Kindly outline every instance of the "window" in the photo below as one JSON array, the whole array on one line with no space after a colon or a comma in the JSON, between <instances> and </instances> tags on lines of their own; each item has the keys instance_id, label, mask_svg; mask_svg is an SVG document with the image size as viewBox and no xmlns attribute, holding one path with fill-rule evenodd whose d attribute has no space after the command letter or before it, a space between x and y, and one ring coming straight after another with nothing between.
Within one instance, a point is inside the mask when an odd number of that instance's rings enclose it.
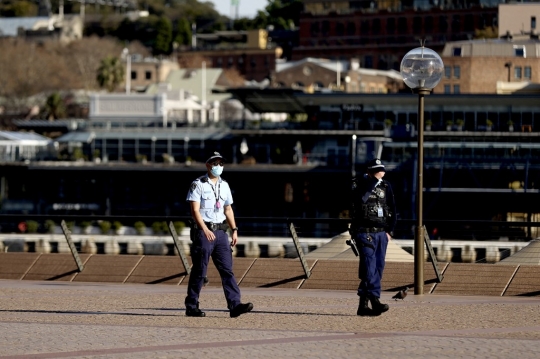
<instances>
[{"instance_id":1,"label":"window","mask_svg":"<svg viewBox=\"0 0 540 359\"><path fill-rule=\"evenodd\" d=\"M415 16L413 19L413 32L416 34L418 34L422 32L422 18L419 16Z\"/></svg>"},{"instance_id":2,"label":"window","mask_svg":"<svg viewBox=\"0 0 540 359\"><path fill-rule=\"evenodd\" d=\"M223 59L220 57L218 57L217 60L217 67L222 67L223 63Z\"/></svg>"},{"instance_id":3,"label":"window","mask_svg":"<svg viewBox=\"0 0 540 359\"><path fill-rule=\"evenodd\" d=\"M528 80L531 80L532 75L532 71L530 66L525 66L524 69L524 78Z\"/></svg>"},{"instance_id":4,"label":"window","mask_svg":"<svg viewBox=\"0 0 540 359\"><path fill-rule=\"evenodd\" d=\"M320 30L320 26L318 22L311 24L310 31L311 33L312 34L310 35L315 37L319 35Z\"/></svg>"},{"instance_id":5,"label":"window","mask_svg":"<svg viewBox=\"0 0 540 359\"><path fill-rule=\"evenodd\" d=\"M370 55L366 55L364 59L365 67L366 68L370 69L373 68L373 57Z\"/></svg>"},{"instance_id":6,"label":"window","mask_svg":"<svg viewBox=\"0 0 540 359\"><path fill-rule=\"evenodd\" d=\"M150 71L145 71L145 79L147 80L151 80L152 78L152 72Z\"/></svg>"},{"instance_id":7,"label":"window","mask_svg":"<svg viewBox=\"0 0 540 359\"><path fill-rule=\"evenodd\" d=\"M460 66L454 66L453 70L454 72L454 78L459 79L460 77Z\"/></svg>"},{"instance_id":8,"label":"window","mask_svg":"<svg viewBox=\"0 0 540 359\"><path fill-rule=\"evenodd\" d=\"M452 50L452 56L457 57L461 57L462 53L462 48L460 47L454 47Z\"/></svg>"},{"instance_id":9,"label":"window","mask_svg":"<svg viewBox=\"0 0 540 359\"><path fill-rule=\"evenodd\" d=\"M525 58L526 56L526 51L524 46L514 46L514 53L516 57L520 57Z\"/></svg>"},{"instance_id":10,"label":"window","mask_svg":"<svg viewBox=\"0 0 540 359\"><path fill-rule=\"evenodd\" d=\"M451 88L449 84L445 84L444 87L444 93L446 94L450 94L451 92Z\"/></svg>"},{"instance_id":11,"label":"window","mask_svg":"<svg viewBox=\"0 0 540 359\"><path fill-rule=\"evenodd\" d=\"M460 92L460 85L458 84L454 85L453 87L454 91L453 89L454 94L459 94Z\"/></svg>"},{"instance_id":12,"label":"window","mask_svg":"<svg viewBox=\"0 0 540 359\"><path fill-rule=\"evenodd\" d=\"M536 29L536 16L532 16L531 19L531 28L532 30Z\"/></svg>"},{"instance_id":13,"label":"window","mask_svg":"<svg viewBox=\"0 0 540 359\"><path fill-rule=\"evenodd\" d=\"M444 70L445 72L445 78L450 79L451 77L451 67L449 66L445 66Z\"/></svg>"},{"instance_id":14,"label":"window","mask_svg":"<svg viewBox=\"0 0 540 359\"><path fill-rule=\"evenodd\" d=\"M343 36L345 32L345 24L341 23L337 23L336 26L336 35L339 36Z\"/></svg>"},{"instance_id":15,"label":"window","mask_svg":"<svg viewBox=\"0 0 540 359\"><path fill-rule=\"evenodd\" d=\"M136 80L137 78L137 71L131 71L131 80Z\"/></svg>"},{"instance_id":16,"label":"window","mask_svg":"<svg viewBox=\"0 0 540 359\"><path fill-rule=\"evenodd\" d=\"M356 34L356 26L354 22L349 22L347 25L347 35L352 36Z\"/></svg>"},{"instance_id":17,"label":"window","mask_svg":"<svg viewBox=\"0 0 540 359\"><path fill-rule=\"evenodd\" d=\"M330 33L330 22L328 21L323 21L322 24L322 31L321 31L323 36L328 36Z\"/></svg>"},{"instance_id":18,"label":"window","mask_svg":"<svg viewBox=\"0 0 540 359\"><path fill-rule=\"evenodd\" d=\"M403 17L399 17L401 18L398 18L398 28L397 26L398 33L403 34L408 32L408 28L407 19Z\"/></svg>"},{"instance_id":19,"label":"window","mask_svg":"<svg viewBox=\"0 0 540 359\"><path fill-rule=\"evenodd\" d=\"M442 14L439 18L439 32L444 33L446 33L448 29L448 25L447 16L443 15Z\"/></svg>"},{"instance_id":20,"label":"window","mask_svg":"<svg viewBox=\"0 0 540 359\"><path fill-rule=\"evenodd\" d=\"M522 77L522 67L517 66L515 67L514 68L514 74L516 79L521 79Z\"/></svg>"},{"instance_id":21,"label":"window","mask_svg":"<svg viewBox=\"0 0 540 359\"><path fill-rule=\"evenodd\" d=\"M376 35L380 34L381 28L381 23L380 19L377 18L373 20L372 25L372 33Z\"/></svg>"},{"instance_id":22,"label":"window","mask_svg":"<svg viewBox=\"0 0 540 359\"><path fill-rule=\"evenodd\" d=\"M428 33L432 33L434 28L434 20L432 16L427 16L425 19L425 32Z\"/></svg>"},{"instance_id":23,"label":"window","mask_svg":"<svg viewBox=\"0 0 540 359\"><path fill-rule=\"evenodd\" d=\"M388 18L387 21L386 25L387 29L387 33L390 34L394 34L396 29L396 23L395 18Z\"/></svg>"}]
</instances>

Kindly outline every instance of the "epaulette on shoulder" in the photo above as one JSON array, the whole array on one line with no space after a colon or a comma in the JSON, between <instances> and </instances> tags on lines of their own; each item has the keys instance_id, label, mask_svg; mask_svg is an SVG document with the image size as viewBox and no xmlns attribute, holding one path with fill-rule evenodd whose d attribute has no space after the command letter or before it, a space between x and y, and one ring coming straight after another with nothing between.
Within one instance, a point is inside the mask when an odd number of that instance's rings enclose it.
<instances>
[{"instance_id":1,"label":"epaulette on shoulder","mask_svg":"<svg viewBox=\"0 0 540 359\"><path fill-rule=\"evenodd\" d=\"M221 181L227 183L227 181L221 177L220 176Z\"/></svg>"},{"instance_id":2,"label":"epaulette on shoulder","mask_svg":"<svg viewBox=\"0 0 540 359\"><path fill-rule=\"evenodd\" d=\"M208 181L208 177L205 175L199 177L194 181L199 181L203 182L203 183Z\"/></svg>"}]
</instances>

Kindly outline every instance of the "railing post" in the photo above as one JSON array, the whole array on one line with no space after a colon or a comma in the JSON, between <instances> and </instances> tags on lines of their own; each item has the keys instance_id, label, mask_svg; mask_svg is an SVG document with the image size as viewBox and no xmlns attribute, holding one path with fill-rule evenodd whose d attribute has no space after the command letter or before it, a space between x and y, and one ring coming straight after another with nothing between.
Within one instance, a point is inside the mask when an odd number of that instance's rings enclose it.
<instances>
[{"instance_id":1,"label":"railing post","mask_svg":"<svg viewBox=\"0 0 540 359\"><path fill-rule=\"evenodd\" d=\"M433 248L431 244L431 241L427 232L425 225L423 226L424 234L424 241L426 245L428 252L432 262L433 267L437 276L438 283L441 283L443 279L443 276L438 267L436 256L435 256Z\"/></svg>"},{"instance_id":2,"label":"railing post","mask_svg":"<svg viewBox=\"0 0 540 359\"><path fill-rule=\"evenodd\" d=\"M71 237L71 232L67 226L66 222L63 219L61 222L61 227L63 231L65 237L72 254L75 261L77 265L79 272L83 272L84 266L78 254L77 250L73 241Z\"/></svg>"},{"instance_id":3,"label":"railing post","mask_svg":"<svg viewBox=\"0 0 540 359\"><path fill-rule=\"evenodd\" d=\"M296 248L298 255L299 258L304 270L306 278L310 277L311 273L306 261L305 260L303 252L301 247L299 241L294 225L292 222L288 221L288 225L290 233Z\"/></svg>"},{"instance_id":4,"label":"railing post","mask_svg":"<svg viewBox=\"0 0 540 359\"><path fill-rule=\"evenodd\" d=\"M189 275L191 271L191 267L188 262L182 244L179 239L176 230L172 221L170 221L168 226L176 248L181 259L187 274Z\"/></svg>"}]
</instances>

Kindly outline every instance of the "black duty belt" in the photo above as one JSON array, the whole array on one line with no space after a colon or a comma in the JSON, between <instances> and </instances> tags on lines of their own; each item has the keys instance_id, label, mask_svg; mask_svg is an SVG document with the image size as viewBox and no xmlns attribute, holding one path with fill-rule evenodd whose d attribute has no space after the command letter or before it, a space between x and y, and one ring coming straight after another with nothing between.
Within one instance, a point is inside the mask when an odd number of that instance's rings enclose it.
<instances>
[{"instance_id":1,"label":"black duty belt","mask_svg":"<svg viewBox=\"0 0 540 359\"><path fill-rule=\"evenodd\" d=\"M355 232L364 233L370 233L385 232L385 230L384 228L370 227L360 227L355 229L357 231Z\"/></svg>"},{"instance_id":2,"label":"black duty belt","mask_svg":"<svg viewBox=\"0 0 540 359\"><path fill-rule=\"evenodd\" d=\"M220 223L204 222L207 228L214 232L214 231L221 230L226 231L229 227L227 223ZM195 228L200 229L196 224L195 227Z\"/></svg>"}]
</instances>

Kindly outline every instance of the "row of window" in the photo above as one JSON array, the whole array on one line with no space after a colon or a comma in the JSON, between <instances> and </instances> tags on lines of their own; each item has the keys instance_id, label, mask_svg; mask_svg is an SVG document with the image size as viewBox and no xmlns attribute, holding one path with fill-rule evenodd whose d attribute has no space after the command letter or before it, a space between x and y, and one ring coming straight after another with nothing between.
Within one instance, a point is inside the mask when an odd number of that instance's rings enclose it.
<instances>
[{"instance_id":1,"label":"row of window","mask_svg":"<svg viewBox=\"0 0 540 359\"><path fill-rule=\"evenodd\" d=\"M152 78L152 71L145 71L144 74L144 79L147 80L151 80ZM137 80L138 78L138 72L136 71L131 71L131 80Z\"/></svg>"},{"instance_id":2,"label":"row of window","mask_svg":"<svg viewBox=\"0 0 540 359\"><path fill-rule=\"evenodd\" d=\"M411 21L406 17L392 18L394 17L384 19L378 18L362 20L359 22L360 34L369 34L376 35L384 33L389 34L407 33L411 32L416 34L437 32L442 33L447 33L471 32L478 28L483 28L496 25L496 14L488 13L482 14L467 14L462 16L461 14L433 16L414 16ZM319 22L312 22L310 29L311 36L327 36L331 35L340 36L352 36L359 35L357 32L357 23L353 21L340 21L336 22L334 31L331 31L332 21L326 20Z\"/></svg>"},{"instance_id":3,"label":"row of window","mask_svg":"<svg viewBox=\"0 0 540 359\"><path fill-rule=\"evenodd\" d=\"M532 68L529 66L522 67L520 66L514 66L514 79L520 79L531 80L532 76ZM453 73L453 79L460 79L460 66L445 66L444 71L444 75L446 79L452 78L452 71ZM445 91L445 93L451 93L446 91Z\"/></svg>"},{"instance_id":4,"label":"row of window","mask_svg":"<svg viewBox=\"0 0 540 359\"><path fill-rule=\"evenodd\" d=\"M452 76L452 69L453 71L455 80L460 78L460 66L445 66L444 71L445 77L446 79L450 79Z\"/></svg>"},{"instance_id":5,"label":"row of window","mask_svg":"<svg viewBox=\"0 0 540 359\"><path fill-rule=\"evenodd\" d=\"M448 84L445 84L444 87L444 93L446 94L450 94L452 93L451 88L452 90L452 85ZM454 84L453 87L453 93L455 94L459 94L460 92L460 85L458 84Z\"/></svg>"},{"instance_id":6,"label":"row of window","mask_svg":"<svg viewBox=\"0 0 540 359\"><path fill-rule=\"evenodd\" d=\"M228 68L229 67L231 67L235 65L235 58L237 59L236 64L240 66L244 64L244 56L240 56L236 57L231 56L226 59ZM224 61L222 57L218 57L212 60L214 61L216 67L223 67L223 65ZM251 67L253 68L257 67L257 62L255 57L251 57L249 62L250 62ZM270 61L270 57L265 55L264 60L264 65L267 69L268 68Z\"/></svg>"},{"instance_id":7,"label":"row of window","mask_svg":"<svg viewBox=\"0 0 540 359\"><path fill-rule=\"evenodd\" d=\"M514 75L515 79L520 79L531 80L532 74L532 70L530 66L525 66L522 72L522 68L521 66L517 66L515 67L514 68Z\"/></svg>"},{"instance_id":8,"label":"row of window","mask_svg":"<svg viewBox=\"0 0 540 359\"><path fill-rule=\"evenodd\" d=\"M526 58L526 49L524 45L514 45L513 48L515 57ZM462 47L453 47L452 52L452 56L457 57L461 57L462 55Z\"/></svg>"}]
</instances>

